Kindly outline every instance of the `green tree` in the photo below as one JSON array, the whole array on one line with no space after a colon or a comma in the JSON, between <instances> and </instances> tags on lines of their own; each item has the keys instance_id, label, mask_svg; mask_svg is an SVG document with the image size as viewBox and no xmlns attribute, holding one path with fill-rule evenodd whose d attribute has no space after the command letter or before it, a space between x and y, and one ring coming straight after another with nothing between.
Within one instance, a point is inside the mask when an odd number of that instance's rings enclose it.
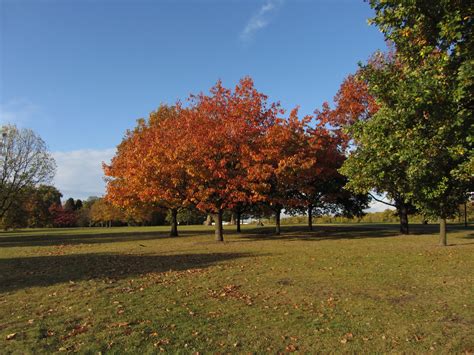
<instances>
[{"instance_id":1,"label":"green tree","mask_svg":"<svg viewBox=\"0 0 474 355\"><path fill-rule=\"evenodd\" d=\"M342 142L337 145L334 158L323 156L333 168L336 173L331 175L331 179L321 180L318 176L310 175L316 182L316 186L323 185L315 190L320 198L314 204L317 212L322 213L332 212L340 214L361 216L364 206L368 203L367 194L371 194L373 199L391 206L396 207L400 221L400 233L409 234L408 215L412 208L408 200L405 166L399 162L396 156L398 146L392 142L387 142L386 133L392 128L391 123L384 127L373 117L379 108L374 97L369 92L366 80L364 81L360 70L354 75L349 75L343 82L334 98L335 107L331 109L328 103L323 103L323 109L318 112L318 119L321 125L330 124L335 134L334 138L339 137ZM345 155L338 150L340 146L349 148L350 159L345 162ZM381 200L374 196L373 191L379 194L386 194L392 202ZM329 194L329 198L337 203L331 204L323 203L324 191ZM340 169L343 163L344 167L339 171L351 178L349 182L335 170ZM345 185L353 194L348 193L341 188L340 183ZM382 145L386 151L390 149L390 153L380 154ZM336 210L323 210L324 205Z\"/></svg>"},{"instance_id":2,"label":"green tree","mask_svg":"<svg viewBox=\"0 0 474 355\"><path fill-rule=\"evenodd\" d=\"M448 0L434 2L426 1L401 2L392 0L370 0L376 14L372 21L396 47L396 54L392 63L380 62L368 63L365 75L371 91L379 101L381 107L376 115L382 127L386 128L391 125L387 140L399 147L398 160L405 164L409 184L408 188L410 201L426 215L439 217L440 221L440 245L446 245L446 219L455 213L458 205L466 199L466 192L471 186L474 173L474 127L472 94L474 82L472 24L473 2ZM398 71L398 75L393 75L394 68ZM381 154L388 153L382 149Z\"/></svg>"},{"instance_id":3,"label":"green tree","mask_svg":"<svg viewBox=\"0 0 474 355\"><path fill-rule=\"evenodd\" d=\"M75 202L75 209L76 211L81 209L83 208L83 204L82 200L78 199Z\"/></svg>"},{"instance_id":4,"label":"green tree","mask_svg":"<svg viewBox=\"0 0 474 355\"><path fill-rule=\"evenodd\" d=\"M78 210L76 211L77 219L77 226L82 227L89 227L93 224L91 218L91 209L95 202L99 201L100 199L101 198L94 196L90 196L92 197L88 197L85 201L81 201L82 207Z\"/></svg>"},{"instance_id":5,"label":"green tree","mask_svg":"<svg viewBox=\"0 0 474 355\"><path fill-rule=\"evenodd\" d=\"M65 203L64 206L64 210L69 212L77 210L76 209L75 202L73 198L68 198Z\"/></svg>"}]
</instances>

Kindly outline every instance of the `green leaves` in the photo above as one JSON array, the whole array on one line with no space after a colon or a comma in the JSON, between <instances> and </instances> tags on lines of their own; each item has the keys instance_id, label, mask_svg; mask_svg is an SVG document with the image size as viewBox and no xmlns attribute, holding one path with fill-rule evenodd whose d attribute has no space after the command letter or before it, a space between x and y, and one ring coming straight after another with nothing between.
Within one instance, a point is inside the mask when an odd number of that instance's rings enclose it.
<instances>
[{"instance_id":1,"label":"green leaves","mask_svg":"<svg viewBox=\"0 0 474 355\"><path fill-rule=\"evenodd\" d=\"M472 29L472 18L466 14L472 13L472 6L465 2L444 1L433 3L429 1L403 2L388 0L373 0L369 3L376 13L371 22L379 27L386 37L395 44L396 51L386 54L376 53L361 70L361 76L367 83L369 91L375 98L380 107L370 120L353 126L350 131L358 146L340 170L352 179L347 187L355 190L374 189L388 192L393 197L397 195L410 200L427 215L446 217L454 213L457 205L463 201L474 172L472 161L473 116L469 96L472 91L473 78L472 61L472 41L469 36Z\"/></svg>"}]
</instances>

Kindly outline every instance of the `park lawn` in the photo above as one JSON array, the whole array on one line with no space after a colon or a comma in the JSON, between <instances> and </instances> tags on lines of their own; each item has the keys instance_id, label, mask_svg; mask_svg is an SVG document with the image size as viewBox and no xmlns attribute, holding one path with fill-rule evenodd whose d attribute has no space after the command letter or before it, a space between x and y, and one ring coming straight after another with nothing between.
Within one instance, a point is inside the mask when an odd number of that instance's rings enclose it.
<instances>
[{"instance_id":1,"label":"park lawn","mask_svg":"<svg viewBox=\"0 0 474 355\"><path fill-rule=\"evenodd\" d=\"M282 236L273 235L270 228L244 228L242 235L233 234L227 226L224 243L214 242L211 227L181 227L181 237L169 238L165 227L32 230L0 234L0 353L102 352L123 353L180 352L184 353L320 351L351 352L474 352L474 229L450 225L447 248L437 246L436 226L415 226L413 236L399 236L396 225L322 225L309 234L303 226L284 226Z\"/></svg>"}]
</instances>

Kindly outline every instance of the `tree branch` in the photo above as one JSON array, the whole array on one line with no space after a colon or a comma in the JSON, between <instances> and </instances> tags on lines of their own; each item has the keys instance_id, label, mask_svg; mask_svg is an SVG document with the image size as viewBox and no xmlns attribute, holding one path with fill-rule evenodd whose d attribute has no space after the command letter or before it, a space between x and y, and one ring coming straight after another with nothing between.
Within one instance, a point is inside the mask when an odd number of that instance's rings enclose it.
<instances>
[{"instance_id":1,"label":"tree branch","mask_svg":"<svg viewBox=\"0 0 474 355\"><path fill-rule=\"evenodd\" d=\"M386 205L391 206L396 208L397 206L394 204L389 203L385 201L381 200L377 198L372 194L369 191L369 194L371 197L372 198L376 201L382 203Z\"/></svg>"}]
</instances>

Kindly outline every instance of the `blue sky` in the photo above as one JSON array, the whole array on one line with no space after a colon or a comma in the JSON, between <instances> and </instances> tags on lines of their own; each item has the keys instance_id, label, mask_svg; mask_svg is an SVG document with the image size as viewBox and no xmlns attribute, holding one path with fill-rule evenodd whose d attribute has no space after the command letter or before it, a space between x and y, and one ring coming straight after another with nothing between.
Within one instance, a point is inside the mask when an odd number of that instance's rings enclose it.
<instances>
[{"instance_id":1,"label":"blue sky","mask_svg":"<svg viewBox=\"0 0 474 355\"><path fill-rule=\"evenodd\" d=\"M154 1L136 0L0 0L1 61L0 92L0 120L31 128L41 135L58 157L58 175L73 175L69 153L77 155L77 167L82 163L92 164L91 159L99 159L102 151L106 160L121 139L125 130L133 126L137 118L146 116L162 102L172 103L178 99L185 99L189 94L207 90L220 78L226 86L233 86L242 76L251 75L258 89L288 109L300 104L302 114L310 113L334 96L343 78L357 69L357 62L366 60L373 51L385 48L382 33L365 22L373 15L369 5L361 0L265 0L261 1L201 0ZM82 190L69 186L66 192L77 196L92 193L93 188Z\"/></svg>"}]
</instances>

